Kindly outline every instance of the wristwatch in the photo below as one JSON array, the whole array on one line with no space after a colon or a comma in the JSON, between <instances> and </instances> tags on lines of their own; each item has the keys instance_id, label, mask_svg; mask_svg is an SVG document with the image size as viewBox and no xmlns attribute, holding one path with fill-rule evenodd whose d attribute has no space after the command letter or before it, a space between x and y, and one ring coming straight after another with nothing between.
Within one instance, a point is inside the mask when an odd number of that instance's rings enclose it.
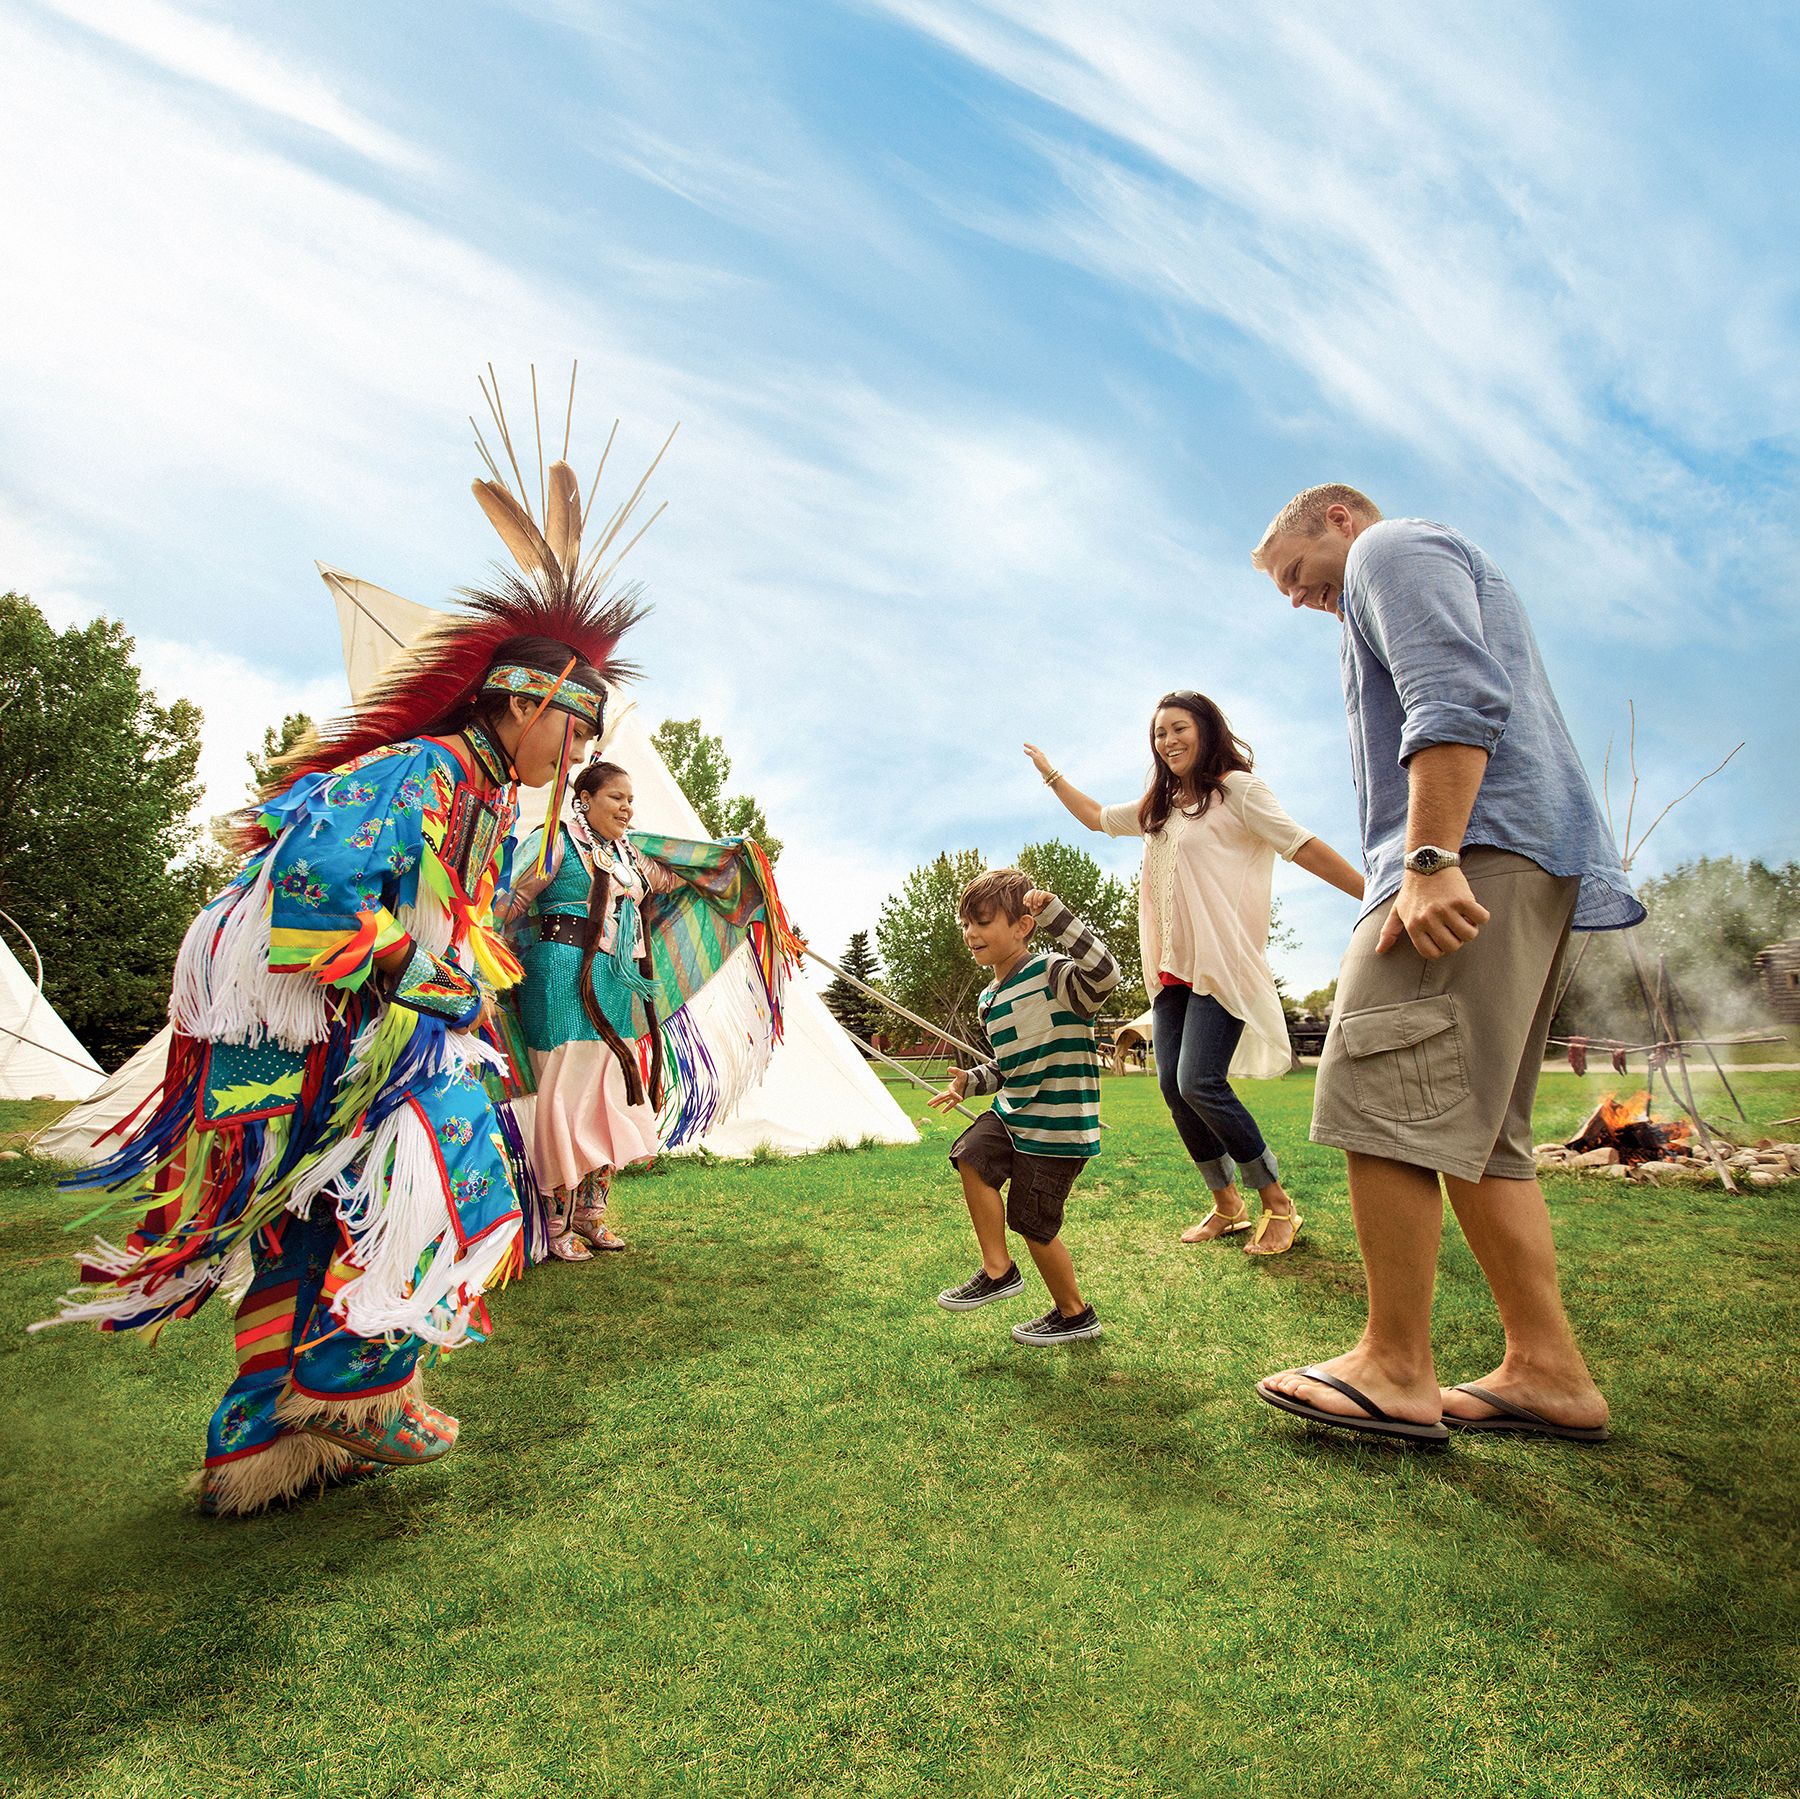
<instances>
[{"instance_id":1,"label":"wristwatch","mask_svg":"<svg viewBox=\"0 0 1800 1799\"><path fill-rule=\"evenodd\" d=\"M1403 866L1409 872L1420 875L1429 876L1446 869L1460 866L1460 855L1452 851L1447 851L1432 845L1423 845L1410 852L1404 857Z\"/></svg>"}]
</instances>

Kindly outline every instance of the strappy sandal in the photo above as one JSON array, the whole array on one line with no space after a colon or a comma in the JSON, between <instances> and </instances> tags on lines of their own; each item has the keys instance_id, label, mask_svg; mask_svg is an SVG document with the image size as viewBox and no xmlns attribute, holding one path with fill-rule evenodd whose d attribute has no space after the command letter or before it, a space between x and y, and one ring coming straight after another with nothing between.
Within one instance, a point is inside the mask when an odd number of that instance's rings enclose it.
<instances>
[{"instance_id":1,"label":"strappy sandal","mask_svg":"<svg viewBox=\"0 0 1800 1799\"><path fill-rule=\"evenodd\" d=\"M1253 1229L1247 1207L1237 1214L1223 1214L1215 1206L1199 1224L1181 1232L1179 1240L1186 1245L1221 1241L1228 1236ZM1224 1223L1224 1228L1210 1236L1201 1236L1200 1232L1216 1219Z\"/></svg>"},{"instance_id":2,"label":"strappy sandal","mask_svg":"<svg viewBox=\"0 0 1800 1799\"><path fill-rule=\"evenodd\" d=\"M1243 1253L1255 1256L1273 1256L1287 1253L1296 1242L1304 1220L1296 1211L1284 1214L1270 1212L1265 1210L1258 1219L1252 1240L1245 1245ZM1259 1247L1270 1225L1279 1222L1291 1222L1293 1229L1287 1244L1278 1250Z\"/></svg>"}]
</instances>

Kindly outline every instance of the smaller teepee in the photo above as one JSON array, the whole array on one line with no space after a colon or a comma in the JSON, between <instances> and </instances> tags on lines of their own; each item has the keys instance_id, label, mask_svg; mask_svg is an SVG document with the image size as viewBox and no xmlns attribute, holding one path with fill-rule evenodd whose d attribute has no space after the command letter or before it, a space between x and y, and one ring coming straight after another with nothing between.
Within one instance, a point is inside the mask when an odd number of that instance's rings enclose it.
<instances>
[{"instance_id":1,"label":"smaller teepee","mask_svg":"<svg viewBox=\"0 0 1800 1799\"><path fill-rule=\"evenodd\" d=\"M40 1098L82 1100L96 1092L106 1076L41 990L41 968L37 980L27 973L4 940L0 938L0 1098L15 1100Z\"/></svg>"}]
</instances>

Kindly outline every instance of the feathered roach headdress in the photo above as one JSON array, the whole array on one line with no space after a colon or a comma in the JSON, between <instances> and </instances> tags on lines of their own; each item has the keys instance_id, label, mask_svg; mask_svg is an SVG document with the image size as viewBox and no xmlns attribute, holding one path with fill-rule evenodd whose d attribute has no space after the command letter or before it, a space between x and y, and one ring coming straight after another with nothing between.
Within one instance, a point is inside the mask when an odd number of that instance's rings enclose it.
<instances>
[{"instance_id":1,"label":"feathered roach headdress","mask_svg":"<svg viewBox=\"0 0 1800 1799\"><path fill-rule=\"evenodd\" d=\"M615 510L584 557L584 526L617 432L616 419L584 504L576 475L566 460L576 375L572 368L562 456L545 468L535 366L531 372L541 511L532 513L491 363L482 387L518 490L508 484L473 418L476 445L492 477L473 482L474 495L518 565L519 574L500 567L492 584L460 590L467 609L438 625L392 665L354 710L307 739L281 767L269 791L278 793L306 775L331 769L384 745L440 728L483 694L519 695L603 729L606 683L635 678L636 669L614 658L618 640L644 614L637 585L609 595L607 583L664 509L664 502L615 556L601 563L623 532L674 435L674 429L627 500ZM548 670L508 661L500 653L509 640L528 636L552 640L570 652L567 667ZM588 668L603 679L594 687Z\"/></svg>"}]
</instances>

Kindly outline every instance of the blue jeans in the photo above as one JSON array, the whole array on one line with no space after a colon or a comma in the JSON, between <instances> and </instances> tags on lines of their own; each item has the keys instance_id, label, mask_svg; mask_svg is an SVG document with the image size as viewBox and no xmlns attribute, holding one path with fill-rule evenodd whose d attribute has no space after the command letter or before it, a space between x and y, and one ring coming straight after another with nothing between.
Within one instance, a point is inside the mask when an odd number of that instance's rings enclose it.
<instances>
[{"instance_id":1,"label":"blue jeans","mask_svg":"<svg viewBox=\"0 0 1800 1799\"><path fill-rule=\"evenodd\" d=\"M1183 1142L1209 1188L1216 1193L1238 1181L1258 1190L1278 1180L1277 1164L1254 1119L1229 1084L1226 1072L1245 1025L1210 995L1198 994L1183 986L1163 987L1153 1003L1152 1035L1160 1088Z\"/></svg>"}]
</instances>

